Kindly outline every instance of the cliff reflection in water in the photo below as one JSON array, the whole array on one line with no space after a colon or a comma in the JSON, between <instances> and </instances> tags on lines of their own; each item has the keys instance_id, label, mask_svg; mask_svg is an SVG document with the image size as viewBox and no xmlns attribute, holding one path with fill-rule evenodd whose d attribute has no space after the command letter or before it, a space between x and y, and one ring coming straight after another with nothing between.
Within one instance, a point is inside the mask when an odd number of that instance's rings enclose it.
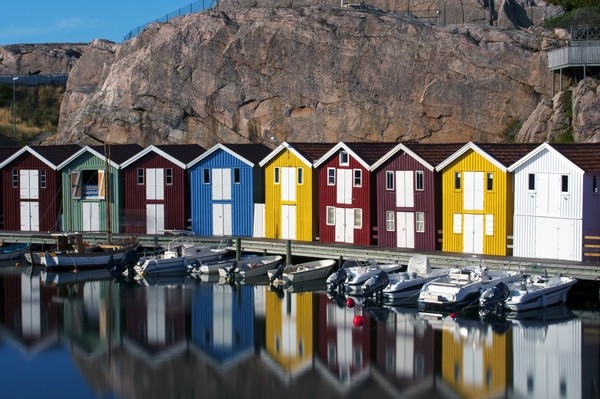
<instances>
[{"instance_id":1,"label":"cliff reflection in water","mask_svg":"<svg viewBox=\"0 0 600 399\"><path fill-rule=\"evenodd\" d=\"M330 298L322 291L288 293L272 291L267 285L223 285L179 278L168 281L142 281L146 284L118 283L108 279L59 285L36 276L16 272L0 274L0 319L2 366L3 393L21 397L33 397L52 389L43 384L22 385L22 374L39 376L75 397L159 398L180 397L278 397L296 398L317 397L424 397L447 396L470 398L495 397L549 397L582 398L599 396L600 353L599 349L600 323L597 317L577 317L564 305L517 320L442 317L420 314L415 309L377 306L368 309L357 301L356 306L348 307L344 298Z\"/></svg>"}]
</instances>

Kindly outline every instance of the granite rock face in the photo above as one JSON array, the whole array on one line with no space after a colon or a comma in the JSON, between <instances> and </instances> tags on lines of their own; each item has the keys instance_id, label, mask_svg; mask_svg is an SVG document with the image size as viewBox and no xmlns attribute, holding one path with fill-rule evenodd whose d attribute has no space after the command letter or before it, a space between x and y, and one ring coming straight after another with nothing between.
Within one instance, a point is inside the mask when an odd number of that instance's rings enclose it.
<instances>
[{"instance_id":1,"label":"granite rock face","mask_svg":"<svg viewBox=\"0 0 600 399\"><path fill-rule=\"evenodd\" d=\"M12 74L19 75L52 74L63 74L68 73L87 48L87 44L66 44L19 44L0 46L0 75Z\"/></svg>"},{"instance_id":2,"label":"granite rock face","mask_svg":"<svg viewBox=\"0 0 600 399\"><path fill-rule=\"evenodd\" d=\"M542 100L551 98L551 77L542 43L548 40L534 30L503 29L481 25L442 26L404 15L368 9L307 7L303 8L254 8L187 15L163 24L152 24L136 37L120 45L100 41L92 43L71 71L62 108L56 143L93 141L90 136L117 143L134 142L144 145L155 143L198 143L207 147L219 142L315 141L359 140L440 142L473 140L484 141L502 141L507 128L517 122L524 123Z\"/></svg>"}]
</instances>

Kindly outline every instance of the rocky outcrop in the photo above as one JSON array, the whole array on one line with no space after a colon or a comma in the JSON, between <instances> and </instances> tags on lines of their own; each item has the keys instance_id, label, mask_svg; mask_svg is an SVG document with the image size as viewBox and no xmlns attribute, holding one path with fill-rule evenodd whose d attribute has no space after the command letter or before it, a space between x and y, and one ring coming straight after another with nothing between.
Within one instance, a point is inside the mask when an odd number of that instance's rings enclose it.
<instances>
[{"instance_id":1,"label":"rocky outcrop","mask_svg":"<svg viewBox=\"0 0 600 399\"><path fill-rule=\"evenodd\" d=\"M578 83L576 87L572 87L557 93L552 100L543 100L523 125L517 136L517 141L526 142L561 141L566 139L578 142L600 142L600 81L589 77Z\"/></svg>"},{"instance_id":2,"label":"rocky outcrop","mask_svg":"<svg viewBox=\"0 0 600 399\"><path fill-rule=\"evenodd\" d=\"M68 73L87 48L87 44L17 44L13 45L0 46L0 75L12 74L17 75L54 74L63 74Z\"/></svg>"},{"instance_id":3,"label":"rocky outcrop","mask_svg":"<svg viewBox=\"0 0 600 399\"><path fill-rule=\"evenodd\" d=\"M142 144L173 142L193 142L208 146L218 142L262 142L273 136L279 141L408 140L435 142L475 140L500 141L507 126L524 122L542 100L551 96L551 80L545 53L539 50L543 39L531 31L507 30L483 26L440 26L404 15L361 9L308 7L217 11L188 15L163 24L151 24L139 36L118 46L102 42L92 43L71 72L62 108L57 142L89 141L88 134L113 142L136 142Z\"/></svg>"}]
</instances>

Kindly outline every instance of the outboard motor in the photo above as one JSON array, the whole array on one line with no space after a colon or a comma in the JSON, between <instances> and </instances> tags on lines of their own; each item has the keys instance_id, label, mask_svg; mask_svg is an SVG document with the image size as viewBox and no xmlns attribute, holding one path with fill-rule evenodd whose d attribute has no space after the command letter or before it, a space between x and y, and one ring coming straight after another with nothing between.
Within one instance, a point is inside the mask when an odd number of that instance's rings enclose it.
<instances>
[{"instance_id":1,"label":"outboard motor","mask_svg":"<svg viewBox=\"0 0 600 399\"><path fill-rule=\"evenodd\" d=\"M479 299L480 309L484 311L501 311L503 307L504 302L510 297L510 290L508 286L503 282L499 282L499 283L483 291Z\"/></svg>"},{"instance_id":2,"label":"outboard motor","mask_svg":"<svg viewBox=\"0 0 600 399\"><path fill-rule=\"evenodd\" d=\"M327 285L330 289L335 290L337 289L344 284L347 278L347 274L346 270L343 268L338 270L329 276L326 281Z\"/></svg>"},{"instance_id":3,"label":"outboard motor","mask_svg":"<svg viewBox=\"0 0 600 399\"><path fill-rule=\"evenodd\" d=\"M383 270L379 270L375 275L371 277L362 285L361 290L363 295L368 296L378 292L384 289L389 283L389 276L387 272Z\"/></svg>"},{"instance_id":4,"label":"outboard motor","mask_svg":"<svg viewBox=\"0 0 600 399\"><path fill-rule=\"evenodd\" d=\"M127 270L128 270L128 276L131 277L133 276L133 267L140 261L140 257L136 250L130 249L124 255L119 261L111 270L113 273L120 274Z\"/></svg>"},{"instance_id":5,"label":"outboard motor","mask_svg":"<svg viewBox=\"0 0 600 399\"><path fill-rule=\"evenodd\" d=\"M276 279L280 279L282 277L285 267L282 263L281 263L277 265L276 271L271 278L270 281L271 285Z\"/></svg>"}]
</instances>

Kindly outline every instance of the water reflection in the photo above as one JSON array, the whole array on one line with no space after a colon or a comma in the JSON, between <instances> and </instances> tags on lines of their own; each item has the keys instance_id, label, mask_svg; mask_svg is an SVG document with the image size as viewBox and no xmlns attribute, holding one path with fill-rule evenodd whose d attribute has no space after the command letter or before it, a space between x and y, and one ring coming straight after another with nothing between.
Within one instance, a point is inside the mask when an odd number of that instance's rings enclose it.
<instances>
[{"instance_id":1,"label":"water reflection","mask_svg":"<svg viewBox=\"0 0 600 399\"><path fill-rule=\"evenodd\" d=\"M159 398L172 397L379 397L417 397L448 396L468 398L509 397L587 398L599 396L600 346L600 321L595 312L583 317L562 306L506 319L482 320L477 316L459 315L455 317L423 314L412 308L380 306L342 297L329 297L321 290L277 290L266 285L224 284L181 277L126 283L68 275L60 276L14 272L0 274L0 323L3 394L25 398L47 393L46 385L23 385L23 375L33 371L73 397Z\"/></svg>"}]
</instances>

